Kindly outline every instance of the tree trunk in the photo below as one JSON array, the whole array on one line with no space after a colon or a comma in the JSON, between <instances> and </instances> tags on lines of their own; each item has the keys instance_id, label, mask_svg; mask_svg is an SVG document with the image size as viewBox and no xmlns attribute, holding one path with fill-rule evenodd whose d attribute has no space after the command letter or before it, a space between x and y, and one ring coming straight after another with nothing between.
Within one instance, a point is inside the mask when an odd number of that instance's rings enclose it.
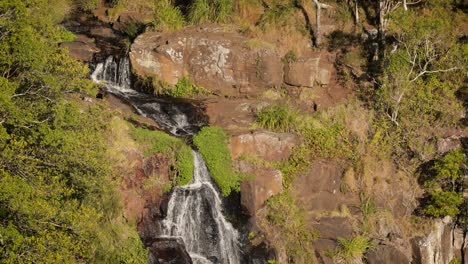
<instances>
[{"instance_id":1,"label":"tree trunk","mask_svg":"<svg viewBox=\"0 0 468 264\"><path fill-rule=\"evenodd\" d=\"M403 0L403 7L406 12L408 10L407 5L407 0Z\"/></svg>"},{"instance_id":2,"label":"tree trunk","mask_svg":"<svg viewBox=\"0 0 468 264\"><path fill-rule=\"evenodd\" d=\"M353 1L355 2L355 25L357 26L359 22L359 11L358 4L358 0Z\"/></svg>"},{"instance_id":3,"label":"tree trunk","mask_svg":"<svg viewBox=\"0 0 468 264\"><path fill-rule=\"evenodd\" d=\"M316 20L315 39L315 46L318 47L320 46L321 42L321 33L320 29L321 23L320 24L321 11L321 7L322 9L321 3L318 2L318 0L314 0L314 2L316 6Z\"/></svg>"}]
</instances>

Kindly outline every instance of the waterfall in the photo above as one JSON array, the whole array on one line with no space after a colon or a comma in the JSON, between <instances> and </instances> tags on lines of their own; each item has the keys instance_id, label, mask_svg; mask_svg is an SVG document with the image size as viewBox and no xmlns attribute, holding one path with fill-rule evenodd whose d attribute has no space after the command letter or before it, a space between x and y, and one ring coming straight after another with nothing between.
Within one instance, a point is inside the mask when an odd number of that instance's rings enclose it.
<instances>
[{"instance_id":1,"label":"waterfall","mask_svg":"<svg viewBox=\"0 0 468 264\"><path fill-rule=\"evenodd\" d=\"M222 201L219 193L214 185L202 156L198 152L193 151L194 172L192 181L188 185L175 187L169 198L167 216L161 223L162 229L161 237L170 237L181 238L194 264L209 264L213 263L230 264L236 264L241 263L241 256L238 239L238 233L234 228L224 217L222 213ZM129 103L142 115L151 118L170 133L177 136L184 135L193 135L193 127L197 124L191 124L183 110L176 105L166 103L160 99L137 92L131 88L129 59L123 58L119 62L111 56L102 63L97 64L91 76L92 80L105 86L106 90Z\"/></svg>"},{"instance_id":2,"label":"waterfall","mask_svg":"<svg viewBox=\"0 0 468 264\"><path fill-rule=\"evenodd\" d=\"M175 188L171 196L168 206L167 216L163 223L163 231L165 236L172 236L181 237L186 245L187 250L195 263L205 264L206 263L240 263L240 257L238 251L238 233L229 222L226 221L222 214L222 203L219 193L213 185L207 168L199 152L193 151L194 161L194 175L191 183L187 185Z\"/></svg>"}]
</instances>

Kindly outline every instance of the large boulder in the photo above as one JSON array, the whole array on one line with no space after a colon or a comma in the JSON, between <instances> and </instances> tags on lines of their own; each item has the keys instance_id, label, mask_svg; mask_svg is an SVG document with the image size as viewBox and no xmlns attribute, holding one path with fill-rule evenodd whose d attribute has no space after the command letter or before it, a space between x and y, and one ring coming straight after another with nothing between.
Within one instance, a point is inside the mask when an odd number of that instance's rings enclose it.
<instances>
[{"instance_id":1,"label":"large boulder","mask_svg":"<svg viewBox=\"0 0 468 264\"><path fill-rule=\"evenodd\" d=\"M152 32L147 32L137 37L131 48L130 59L135 73L141 77L153 77L162 82L173 85L183 77L187 77L197 84L206 88L217 94L229 95L233 96L243 94L256 95L271 87L277 87L282 84L283 76L282 64L278 54L272 45L251 45L252 41L236 33L224 32L223 28L187 28L179 31L170 33Z\"/></svg>"},{"instance_id":2,"label":"large boulder","mask_svg":"<svg viewBox=\"0 0 468 264\"><path fill-rule=\"evenodd\" d=\"M286 133L276 133L265 131L255 131L255 132L243 134L231 137L230 140L229 145L233 159L237 159L243 155L250 155L268 161L277 161L286 160L289 156L293 147L297 145L299 140L295 135Z\"/></svg>"},{"instance_id":3,"label":"large boulder","mask_svg":"<svg viewBox=\"0 0 468 264\"><path fill-rule=\"evenodd\" d=\"M329 85L331 76L330 70L321 63L322 59L320 54L318 54L313 56L298 59L297 61L286 63L284 67L284 82L289 85L295 86L306 87L313 87L317 85Z\"/></svg>"},{"instance_id":4,"label":"large boulder","mask_svg":"<svg viewBox=\"0 0 468 264\"><path fill-rule=\"evenodd\" d=\"M276 169L261 166L257 166L246 161L239 161L238 167L240 172L248 174L255 175L255 179L244 180L241 184L241 204L247 211L249 215L254 216L258 209L260 209L269 198L283 191L282 179L282 175L280 171Z\"/></svg>"},{"instance_id":5,"label":"large boulder","mask_svg":"<svg viewBox=\"0 0 468 264\"><path fill-rule=\"evenodd\" d=\"M185 247L182 239L178 238L163 237L159 237L153 239L144 245L149 248L149 258L148 263L153 264L165 263L184 264L193 264L192 260Z\"/></svg>"},{"instance_id":6,"label":"large boulder","mask_svg":"<svg viewBox=\"0 0 468 264\"><path fill-rule=\"evenodd\" d=\"M85 62L91 62L93 58L94 54L100 52L100 49L96 45L95 40L86 36L82 34L77 34L75 41L62 43L59 45L69 50L70 56L78 60Z\"/></svg>"}]
</instances>

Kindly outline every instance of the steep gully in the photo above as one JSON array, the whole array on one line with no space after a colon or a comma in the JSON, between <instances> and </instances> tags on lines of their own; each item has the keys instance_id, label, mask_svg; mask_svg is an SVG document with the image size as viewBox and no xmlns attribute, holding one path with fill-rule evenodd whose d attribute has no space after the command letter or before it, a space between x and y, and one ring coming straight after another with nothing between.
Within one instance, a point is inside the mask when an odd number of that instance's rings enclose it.
<instances>
[{"instance_id":1,"label":"steep gully","mask_svg":"<svg viewBox=\"0 0 468 264\"><path fill-rule=\"evenodd\" d=\"M169 199L166 217L159 224L161 232L160 238L174 238L183 243L193 263L200 264L218 263L227 264L234 264L241 263L243 257L240 249L239 232L224 217L221 196L212 181L209 172L201 155L194 149L193 154L194 169L193 180L187 185L174 188ZM139 114L153 119L167 132L175 136L190 136L204 124L189 119L185 108L158 98L138 92L132 88L129 62L127 58L118 60L110 55L105 61L97 64L91 76L93 81L104 84L106 91L113 94L132 105Z\"/></svg>"}]
</instances>

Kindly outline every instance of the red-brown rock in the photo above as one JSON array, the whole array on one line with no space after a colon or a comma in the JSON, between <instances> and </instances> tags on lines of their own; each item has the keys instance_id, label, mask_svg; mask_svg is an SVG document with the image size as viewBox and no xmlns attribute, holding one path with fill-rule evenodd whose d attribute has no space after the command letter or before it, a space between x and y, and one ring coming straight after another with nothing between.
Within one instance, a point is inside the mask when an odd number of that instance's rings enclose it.
<instances>
[{"instance_id":1,"label":"red-brown rock","mask_svg":"<svg viewBox=\"0 0 468 264\"><path fill-rule=\"evenodd\" d=\"M276 133L264 131L258 131L251 133L243 134L231 137L229 145L233 159L236 159L243 155L248 155L260 158L267 161L275 161L286 160L289 156L293 147L297 145L299 141L295 135L286 133Z\"/></svg>"},{"instance_id":2,"label":"red-brown rock","mask_svg":"<svg viewBox=\"0 0 468 264\"><path fill-rule=\"evenodd\" d=\"M257 48L248 47L249 39L243 37L237 33L229 32L224 32L223 28L187 28L177 32L169 33L147 32L137 37L131 48L130 57L133 69L141 77L151 76L172 85L176 84L179 79L185 76L190 78L193 82L210 90L217 94L232 95L248 94L252 95L259 94L270 87L276 87L282 85L283 73L281 60L274 47L267 45Z\"/></svg>"},{"instance_id":3,"label":"red-brown rock","mask_svg":"<svg viewBox=\"0 0 468 264\"><path fill-rule=\"evenodd\" d=\"M240 161L238 165L239 170L243 173L255 175L255 179L244 180L241 184L241 203L250 215L254 216L258 209L262 207L267 199L283 191L282 179L282 175L280 171L275 169L260 166L256 166L246 161Z\"/></svg>"},{"instance_id":4,"label":"red-brown rock","mask_svg":"<svg viewBox=\"0 0 468 264\"><path fill-rule=\"evenodd\" d=\"M76 59L84 62L88 62L92 61L94 54L100 52L100 49L95 45L95 40L84 35L79 34L74 41L70 42L61 43L60 46L65 48L69 50L70 56Z\"/></svg>"}]
</instances>

